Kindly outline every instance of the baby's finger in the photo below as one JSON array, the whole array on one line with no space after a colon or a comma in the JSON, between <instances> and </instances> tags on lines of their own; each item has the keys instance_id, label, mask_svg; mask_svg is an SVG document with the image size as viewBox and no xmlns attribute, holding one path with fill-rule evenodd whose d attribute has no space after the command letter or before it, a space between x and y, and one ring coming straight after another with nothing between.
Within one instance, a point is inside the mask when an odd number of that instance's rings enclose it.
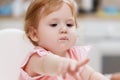
<instances>
[{"instance_id":1,"label":"baby's finger","mask_svg":"<svg viewBox=\"0 0 120 80\"><path fill-rule=\"evenodd\" d=\"M75 80L82 80L79 74L80 73L77 73L73 76Z\"/></svg>"},{"instance_id":2,"label":"baby's finger","mask_svg":"<svg viewBox=\"0 0 120 80\"><path fill-rule=\"evenodd\" d=\"M77 72L81 66L83 66L89 62L89 59L85 59L83 62L79 62L77 66L74 71Z\"/></svg>"},{"instance_id":3,"label":"baby's finger","mask_svg":"<svg viewBox=\"0 0 120 80\"><path fill-rule=\"evenodd\" d=\"M67 78L66 77L66 73L63 73L62 76L63 79Z\"/></svg>"}]
</instances>

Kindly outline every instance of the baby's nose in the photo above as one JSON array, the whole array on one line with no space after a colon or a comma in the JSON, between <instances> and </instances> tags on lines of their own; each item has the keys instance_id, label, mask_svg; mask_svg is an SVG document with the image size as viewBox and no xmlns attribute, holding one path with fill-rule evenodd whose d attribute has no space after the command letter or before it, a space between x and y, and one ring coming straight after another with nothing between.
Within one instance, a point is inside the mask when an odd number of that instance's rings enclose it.
<instances>
[{"instance_id":1,"label":"baby's nose","mask_svg":"<svg viewBox=\"0 0 120 80\"><path fill-rule=\"evenodd\" d=\"M67 27L61 27L59 31L61 33L67 33Z\"/></svg>"}]
</instances>

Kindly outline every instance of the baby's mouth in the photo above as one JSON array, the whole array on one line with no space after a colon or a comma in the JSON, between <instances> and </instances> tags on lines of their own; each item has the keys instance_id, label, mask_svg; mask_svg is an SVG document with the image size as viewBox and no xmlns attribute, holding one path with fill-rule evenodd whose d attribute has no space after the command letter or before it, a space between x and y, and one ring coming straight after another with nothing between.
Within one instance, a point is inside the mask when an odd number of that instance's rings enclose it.
<instances>
[{"instance_id":1,"label":"baby's mouth","mask_svg":"<svg viewBox=\"0 0 120 80\"><path fill-rule=\"evenodd\" d=\"M66 40L70 40L66 37L62 37L59 39L65 41Z\"/></svg>"}]
</instances>

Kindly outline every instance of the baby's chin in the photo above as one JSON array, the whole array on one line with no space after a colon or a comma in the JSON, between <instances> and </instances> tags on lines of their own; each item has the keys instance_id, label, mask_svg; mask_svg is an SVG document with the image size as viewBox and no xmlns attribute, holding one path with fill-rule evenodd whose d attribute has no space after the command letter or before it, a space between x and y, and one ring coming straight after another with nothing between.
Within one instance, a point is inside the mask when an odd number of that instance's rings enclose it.
<instances>
[{"instance_id":1,"label":"baby's chin","mask_svg":"<svg viewBox=\"0 0 120 80\"><path fill-rule=\"evenodd\" d=\"M73 45L61 44L59 48L61 49L59 50L67 50L73 46Z\"/></svg>"}]
</instances>

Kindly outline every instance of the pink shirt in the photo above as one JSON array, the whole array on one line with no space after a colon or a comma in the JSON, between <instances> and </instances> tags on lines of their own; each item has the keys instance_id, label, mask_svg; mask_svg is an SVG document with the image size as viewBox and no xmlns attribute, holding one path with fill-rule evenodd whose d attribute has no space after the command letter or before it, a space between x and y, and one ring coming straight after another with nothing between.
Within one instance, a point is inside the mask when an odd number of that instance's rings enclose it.
<instances>
[{"instance_id":1,"label":"pink shirt","mask_svg":"<svg viewBox=\"0 0 120 80\"><path fill-rule=\"evenodd\" d=\"M29 60L30 56L33 54L37 54L42 57L43 56L49 54L49 52L42 48L38 47L36 47L33 51L29 53L27 57L25 59L22 65L21 66L21 71L20 75L19 80L60 80L58 78L60 77L56 76L52 76L46 75L41 75L34 77L30 77L23 69L23 68ZM86 46L80 47L81 46L78 46L74 47L68 50L68 54L69 58L71 58L76 60L83 61L86 57L87 59L87 55L90 49L90 46ZM74 80L72 77L67 74L66 77L66 79L64 80ZM85 66L81 67L81 71L82 69L82 68Z\"/></svg>"}]
</instances>

